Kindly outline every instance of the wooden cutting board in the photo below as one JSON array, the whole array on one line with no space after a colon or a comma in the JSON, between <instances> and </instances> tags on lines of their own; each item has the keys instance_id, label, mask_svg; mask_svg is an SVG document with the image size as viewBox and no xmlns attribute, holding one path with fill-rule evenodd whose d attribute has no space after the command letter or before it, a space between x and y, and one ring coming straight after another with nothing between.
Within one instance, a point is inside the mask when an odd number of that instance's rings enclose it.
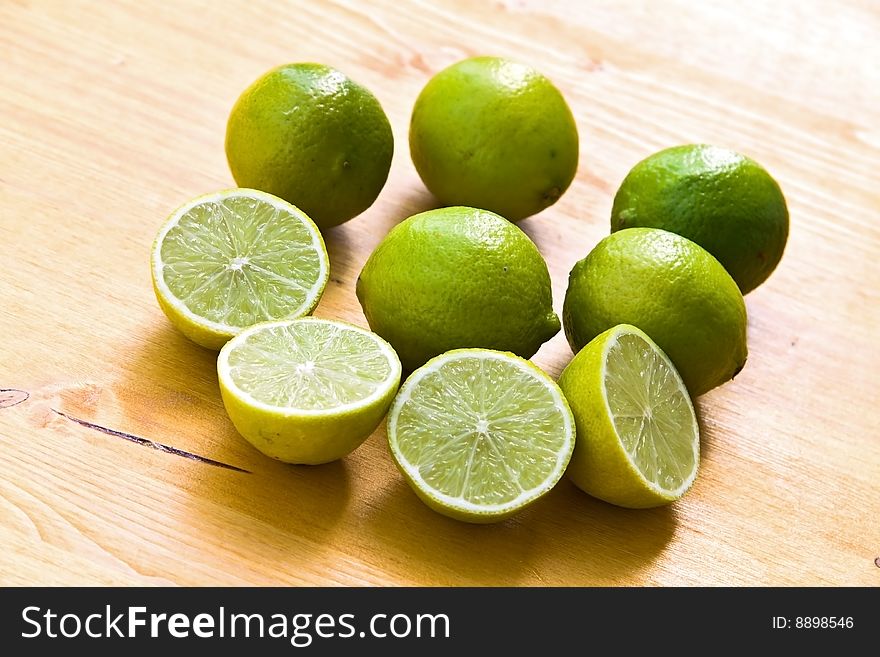
<instances>
[{"instance_id":1,"label":"wooden cutting board","mask_svg":"<svg viewBox=\"0 0 880 657\"><path fill-rule=\"evenodd\" d=\"M880 566L880 187L880 5L863 2L502 2L181 2L6 0L0 4L0 354L0 389L0 414L0 584L142 584L879 585ZM226 116L240 91L269 67L292 61L321 61L339 68L377 93L394 127L396 151L389 181L372 209L326 234L333 278L315 314L366 324L354 294L354 280L370 252L394 223L433 204L408 158L407 127L413 101L432 73L466 56L489 53L534 64L560 86L576 115L582 142L579 176L554 207L521 223L548 260L559 311L570 268L606 233L613 193L632 164L658 149L685 142L710 142L743 151L764 164L780 182L789 202L793 227L784 260L769 282L748 296L750 358L738 380L699 399L704 444L701 474L691 494L671 508L631 512L593 500L564 481L547 498L516 518L495 526L469 526L438 516L420 503L395 471L381 429L344 461L321 467L291 467L264 458L237 435L224 414L217 386L214 354L191 344L172 329L154 301L148 266L149 244L170 210L194 196L233 185L223 151ZM560 333L534 359L556 376L572 356ZM236 470L154 448L158 443L241 469Z\"/></svg>"}]
</instances>

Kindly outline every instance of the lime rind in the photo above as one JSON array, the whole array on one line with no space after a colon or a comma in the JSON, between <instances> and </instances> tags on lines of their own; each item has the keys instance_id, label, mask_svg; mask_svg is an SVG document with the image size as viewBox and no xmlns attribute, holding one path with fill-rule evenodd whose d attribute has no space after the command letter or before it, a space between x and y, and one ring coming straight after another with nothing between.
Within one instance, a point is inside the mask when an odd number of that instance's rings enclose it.
<instances>
[{"instance_id":1,"label":"lime rind","mask_svg":"<svg viewBox=\"0 0 880 657\"><path fill-rule=\"evenodd\" d=\"M664 499L678 499L692 486L697 474L699 462L699 430L694 409L683 380L666 354L641 331L625 325L617 328L615 335L604 345L602 378L605 406L626 457L645 485ZM652 391L662 390L659 400L651 397Z\"/></svg>"},{"instance_id":2,"label":"lime rind","mask_svg":"<svg viewBox=\"0 0 880 657\"><path fill-rule=\"evenodd\" d=\"M482 349L465 349L448 352L433 359L412 374L400 390L388 415L388 436L390 449L399 467L421 497L437 510L467 520L501 519L541 497L556 484L564 472L574 448L574 420L565 398L554 382L531 363L512 354Z\"/></svg>"},{"instance_id":3,"label":"lime rind","mask_svg":"<svg viewBox=\"0 0 880 657\"><path fill-rule=\"evenodd\" d=\"M323 240L315 224L296 207L279 198L257 190L238 188L221 191L196 198L177 209L160 229L153 246L151 261L154 283L160 303L167 314L180 316L191 338L203 332L216 347L246 327L262 321L308 315L318 303L329 278L329 260Z\"/></svg>"},{"instance_id":4,"label":"lime rind","mask_svg":"<svg viewBox=\"0 0 880 657\"><path fill-rule=\"evenodd\" d=\"M223 385L246 405L274 415L291 417L306 416L316 417L350 413L375 404L398 385L401 375L400 361L392 347L376 334L346 322L314 318L259 323L244 330L222 348L218 357L218 374Z\"/></svg>"}]
</instances>

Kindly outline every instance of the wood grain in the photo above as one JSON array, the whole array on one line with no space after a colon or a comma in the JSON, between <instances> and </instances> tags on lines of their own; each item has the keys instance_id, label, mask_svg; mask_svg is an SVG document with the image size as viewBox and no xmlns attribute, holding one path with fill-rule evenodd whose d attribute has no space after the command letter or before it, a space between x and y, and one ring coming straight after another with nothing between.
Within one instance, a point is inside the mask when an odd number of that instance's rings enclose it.
<instances>
[{"instance_id":1,"label":"wood grain","mask_svg":"<svg viewBox=\"0 0 880 657\"><path fill-rule=\"evenodd\" d=\"M0 290L0 387L30 392L29 399L0 410L0 584L152 584L873 585L880 585L880 420L880 221L880 73L880 6L869 1L738 2L486 2L179 2L8 0L0 4ZM662 147L699 140L749 153L775 174L787 196L792 216L791 240L779 269L765 285L748 296L750 359L738 380L700 398L704 457L695 490L674 507L634 513L591 500L565 481L531 510L498 526L473 527L445 519L422 506L389 461L381 429L348 459L323 467L291 467L264 458L239 438L222 411L213 356L174 332L154 301L148 270L148 247L165 215L190 197L232 185L222 149L227 114L239 92L265 69L289 61L320 61L336 66L376 92L393 124L397 150L388 184L373 207L346 225L327 231L333 278L316 314L365 324L352 283L371 250L394 223L433 204L409 161L405 134L413 100L432 73L462 57L495 53L531 63L554 80L569 99L581 132L582 150L578 179L558 204L521 224L548 259L559 310L570 268L605 234L614 190L633 163ZM249 470L236 472L149 449L72 422L57 411ZM544 346L534 360L555 376L572 356L561 334Z\"/></svg>"}]
</instances>

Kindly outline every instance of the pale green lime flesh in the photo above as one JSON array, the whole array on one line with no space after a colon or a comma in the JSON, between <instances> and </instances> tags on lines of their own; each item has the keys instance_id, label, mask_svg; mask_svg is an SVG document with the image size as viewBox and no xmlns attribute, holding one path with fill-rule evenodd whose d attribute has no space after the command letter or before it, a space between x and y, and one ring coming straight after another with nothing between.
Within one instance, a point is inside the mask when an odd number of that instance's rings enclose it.
<instances>
[{"instance_id":1,"label":"pale green lime flesh","mask_svg":"<svg viewBox=\"0 0 880 657\"><path fill-rule=\"evenodd\" d=\"M543 378L506 359L461 356L446 362L423 375L416 385L408 386L408 397L395 415L393 433L402 466L430 489L424 492L463 510L479 511L488 507L514 505L519 501L526 502L551 479L558 478L567 463L573 442L570 416L562 396L553 394Z\"/></svg>"},{"instance_id":2,"label":"pale green lime flesh","mask_svg":"<svg viewBox=\"0 0 880 657\"><path fill-rule=\"evenodd\" d=\"M685 387L669 364L658 351L636 334L621 334L609 348L606 360L605 383L606 398L615 428L629 459L647 480L663 491L676 492L689 485L697 466L698 452L694 449L698 437L693 410Z\"/></svg>"},{"instance_id":3,"label":"pale green lime flesh","mask_svg":"<svg viewBox=\"0 0 880 657\"><path fill-rule=\"evenodd\" d=\"M243 328L261 321L305 315L313 309L327 276L324 246L308 218L284 207L247 195L213 195L189 208L165 234L160 249L162 278L173 296L192 314L217 325L233 328Z\"/></svg>"},{"instance_id":4,"label":"pale green lime flesh","mask_svg":"<svg viewBox=\"0 0 880 657\"><path fill-rule=\"evenodd\" d=\"M237 388L258 402L272 407L310 411L329 410L362 402L387 387L394 363L389 357L390 348L384 348L367 333L335 323L318 320L309 320L292 323L279 323L245 335L228 354L229 376Z\"/></svg>"}]
</instances>

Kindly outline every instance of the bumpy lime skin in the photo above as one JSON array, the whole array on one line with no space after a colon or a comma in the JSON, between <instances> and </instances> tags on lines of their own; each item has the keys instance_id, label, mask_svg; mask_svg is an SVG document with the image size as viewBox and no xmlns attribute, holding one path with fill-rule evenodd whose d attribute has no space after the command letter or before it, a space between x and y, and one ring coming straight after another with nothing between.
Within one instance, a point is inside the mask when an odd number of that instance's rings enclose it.
<instances>
[{"instance_id":1,"label":"bumpy lime skin","mask_svg":"<svg viewBox=\"0 0 880 657\"><path fill-rule=\"evenodd\" d=\"M263 75L241 94L229 117L225 143L227 158L233 176L238 186L256 188L276 195L299 207L322 229L340 224L360 214L374 202L387 180L393 153L393 136L390 124L379 102L371 92L333 68L320 64L300 63L281 66Z\"/></svg>"},{"instance_id":2,"label":"bumpy lime skin","mask_svg":"<svg viewBox=\"0 0 880 657\"><path fill-rule=\"evenodd\" d=\"M455 348L485 348L511 352L529 359L543 343L559 332L560 322L552 307L551 281L546 264L533 242L518 228L494 213L473 208L453 207L429 211L410 217L391 230L367 261L357 281L356 293L371 329L388 341L397 352L405 369L411 371L438 355Z\"/></svg>"},{"instance_id":3,"label":"bumpy lime skin","mask_svg":"<svg viewBox=\"0 0 880 657\"><path fill-rule=\"evenodd\" d=\"M539 212L557 201L572 182L578 166L578 131L571 111L559 90L544 76L530 67L497 57L475 57L457 63L440 72L429 81L417 99L410 122L409 140L412 159L425 185L445 205L459 205L485 208L514 222Z\"/></svg>"},{"instance_id":4,"label":"bumpy lime skin","mask_svg":"<svg viewBox=\"0 0 880 657\"><path fill-rule=\"evenodd\" d=\"M744 367L748 354L746 340L747 318L744 300L735 282L715 258L696 243L671 232L650 228L633 228L616 232L602 240L571 272L563 307L564 332L575 354L600 333L619 324L632 324L650 336L675 364L692 397L698 396L730 380Z\"/></svg>"},{"instance_id":5,"label":"bumpy lime skin","mask_svg":"<svg viewBox=\"0 0 880 657\"><path fill-rule=\"evenodd\" d=\"M637 164L625 178L614 199L611 220L611 232L632 227L656 227L675 232L701 245L721 262L745 294L760 286L775 269L782 258L789 231L789 215L785 199L779 185L759 163L734 151L709 145L698 144L679 146L660 151Z\"/></svg>"}]
</instances>

